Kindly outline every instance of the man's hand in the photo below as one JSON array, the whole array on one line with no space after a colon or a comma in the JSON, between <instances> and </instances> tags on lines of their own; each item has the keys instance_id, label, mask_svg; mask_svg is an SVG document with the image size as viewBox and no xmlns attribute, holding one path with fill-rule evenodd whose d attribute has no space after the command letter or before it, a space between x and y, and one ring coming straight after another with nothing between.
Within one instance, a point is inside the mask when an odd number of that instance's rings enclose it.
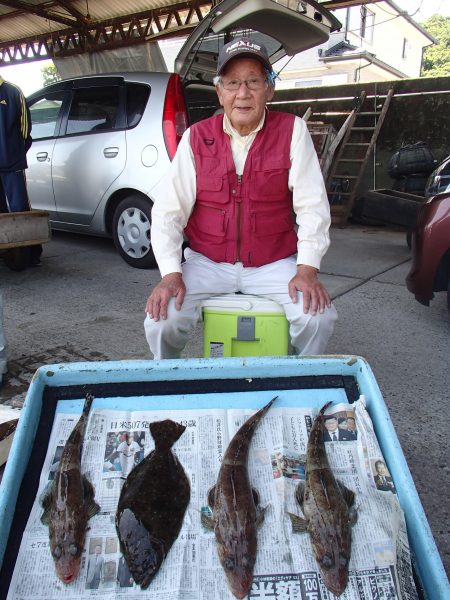
<instances>
[{"instance_id":1,"label":"man's hand","mask_svg":"<svg viewBox=\"0 0 450 600\"><path fill-rule=\"evenodd\" d=\"M331 300L327 291L317 278L317 269L307 265L297 265L297 273L291 280L288 286L289 294L293 303L297 303L297 292L300 291L303 295L303 311L306 315L309 312L314 315L319 311L321 313L325 312L325 308L331 306Z\"/></svg>"},{"instance_id":2,"label":"man's hand","mask_svg":"<svg viewBox=\"0 0 450 600\"><path fill-rule=\"evenodd\" d=\"M178 272L174 272L166 275L162 278L160 282L156 285L148 299L146 305L145 310L148 315L156 321L167 319L167 310L169 301L171 297L176 297L175 308L180 311L186 292L186 288L182 278L182 274Z\"/></svg>"}]
</instances>

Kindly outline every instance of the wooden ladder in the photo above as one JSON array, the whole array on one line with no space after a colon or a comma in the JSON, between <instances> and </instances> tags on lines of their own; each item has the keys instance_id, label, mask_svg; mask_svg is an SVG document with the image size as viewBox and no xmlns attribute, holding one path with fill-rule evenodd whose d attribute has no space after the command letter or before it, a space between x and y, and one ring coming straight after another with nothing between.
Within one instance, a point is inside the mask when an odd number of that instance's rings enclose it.
<instances>
[{"instance_id":1,"label":"wooden ladder","mask_svg":"<svg viewBox=\"0 0 450 600\"><path fill-rule=\"evenodd\" d=\"M357 105L353 110L347 129L329 172L326 185L330 204L332 223L341 226L345 225L351 213L356 197L359 185L364 174L367 163L380 131L391 101L394 91L390 87L380 111L377 105L374 110L366 110L366 92L362 92L357 101ZM377 100L376 95L374 99L376 105ZM369 119L372 123L368 124Z\"/></svg>"}]
</instances>

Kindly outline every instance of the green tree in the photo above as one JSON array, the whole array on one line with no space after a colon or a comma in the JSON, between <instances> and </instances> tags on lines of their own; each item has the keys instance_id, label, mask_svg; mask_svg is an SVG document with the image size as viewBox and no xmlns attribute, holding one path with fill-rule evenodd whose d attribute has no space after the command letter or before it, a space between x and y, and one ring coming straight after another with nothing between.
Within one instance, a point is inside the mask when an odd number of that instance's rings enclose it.
<instances>
[{"instance_id":1,"label":"green tree","mask_svg":"<svg viewBox=\"0 0 450 600\"><path fill-rule=\"evenodd\" d=\"M62 79L61 78L55 66L53 65L49 65L41 68L43 79L43 83L44 87L45 87Z\"/></svg>"},{"instance_id":2,"label":"green tree","mask_svg":"<svg viewBox=\"0 0 450 600\"><path fill-rule=\"evenodd\" d=\"M448 76L450 73L450 17L445 17L435 14L421 24L425 30L437 39L437 44L431 45L425 49L421 75L425 77Z\"/></svg>"}]
</instances>

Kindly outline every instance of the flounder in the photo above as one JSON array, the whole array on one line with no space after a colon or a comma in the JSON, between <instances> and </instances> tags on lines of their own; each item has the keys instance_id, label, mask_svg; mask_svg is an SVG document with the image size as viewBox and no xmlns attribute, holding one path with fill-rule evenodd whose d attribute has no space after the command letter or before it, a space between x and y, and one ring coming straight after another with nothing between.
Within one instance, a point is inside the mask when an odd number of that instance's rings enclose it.
<instances>
[{"instance_id":1,"label":"flounder","mask_svg":"<svg viewBox=\"0 0 450 600\"><path fill-rule=\"evenodd\" d=\"M179 534L190 498L190 483L180 462L171 448L185 430L184 426L169 420L150 423L150 431L155 443L155 449L138 464L129 474L121 491L116 514L116 528L120 542L121 550L134 580L142 589L146 589L160 568L162 563Z\"/></svg>"}]
</instances>

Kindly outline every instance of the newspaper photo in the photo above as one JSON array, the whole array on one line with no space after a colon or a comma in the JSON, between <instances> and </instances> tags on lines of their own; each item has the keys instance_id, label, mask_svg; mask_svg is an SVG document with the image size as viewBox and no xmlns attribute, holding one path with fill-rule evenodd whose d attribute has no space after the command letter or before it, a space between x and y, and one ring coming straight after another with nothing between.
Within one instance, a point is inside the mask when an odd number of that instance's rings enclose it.
<instances>
[{"instance_id":1,"label":"newspaper photo","mask_svg":"<svg viewBox=\"0 0 450 600\"><path fill-rule=\"evenodd\" d=\"M250 408L209 408L205 402L198 408L193 408L188 396L173 407L155 410L140 397L139 403L126 403L126 410L111 409L93 402L84 439L81 470L93 484L100 511L89 520L79 575L68 586L58 579L49 547L48 527L41 523L42 508L40 498L52 479L67 438L78 420L83 406L81 398L78 413L56 412L38 492L24 533L9 589L8 600L60 600L62 595L69 600L90 598L172 600L229 600L233 598L218 558L214 533L202 526L201 515L210 513L207 493L215 485L223 456L232 437L243 423L274 396L278 397L257 428L251 442L248 464L250 483L258 492L260 505L265 507L264 520L257 532L257 556L249 599L298 600L330 600L336 597L324 586L308 533L294 533L288 513L303 516L295 495L298 484L305 479L306 454L309 432L321 406L308 407L306 403L311 390L290 390L273 393L260 391ZM389 470L382 454L363 398L352 404L347 404L343 390L327 390L327 400L332 400L323 425L323 438L329 463L335 478L355 494L356 522L352 528L352 542L348 584L340 598L347 600L389 600L418 598L413 579L405 520ZM148 424L170 418L187 428L172 448L189 478L191 494L181 531L146 591L136 585L121 552L115 525L116 508L122 487L129 473L155 448ZM245 403L245 394L240 394L240 407ZM167 399L158 405L167 406Z\"/></svg>"}]
</instances>

